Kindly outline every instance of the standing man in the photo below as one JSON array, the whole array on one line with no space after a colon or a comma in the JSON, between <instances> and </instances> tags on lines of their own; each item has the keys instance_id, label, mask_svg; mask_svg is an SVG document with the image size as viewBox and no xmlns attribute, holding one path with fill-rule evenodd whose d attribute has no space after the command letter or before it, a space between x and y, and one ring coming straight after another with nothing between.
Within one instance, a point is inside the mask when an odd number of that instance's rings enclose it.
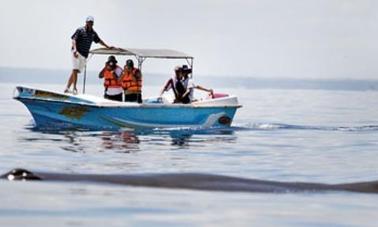
<instances>
[{"instance_id":1,"label":"standing man","mask_svg":"<svg viewBox=\"0 0 378 227\"><path fill-rule=\"evenodd\" d=\"M93 28L94 23L94 19L91 15L86 18L86 23L84 27L78 28L71 38L72 40L72 49L71 47L72 55L73 69L67 84L67 86L64 92L68 93L71 86L73 83L73 93L76 94L77 92L77 77L78 73L82 72L85 66L86 62L92 42L99 43L107 48L114 48L109 46L105 42L101 40L96 32Z\"/></svg>"}]
</instances>

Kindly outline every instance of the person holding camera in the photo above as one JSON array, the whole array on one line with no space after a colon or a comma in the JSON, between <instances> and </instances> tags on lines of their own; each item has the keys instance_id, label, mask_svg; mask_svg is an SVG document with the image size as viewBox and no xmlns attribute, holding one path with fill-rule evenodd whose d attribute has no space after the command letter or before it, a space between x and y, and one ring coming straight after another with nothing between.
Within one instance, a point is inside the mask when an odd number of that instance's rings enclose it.
<instances>
[{"instance_id":1,"label":"person holding camera","mask_svg":"<svg viewBox=\"0 0 378 227\"><path fill-rule=\"evenodd\" d=\"M122 95L123 91L122 86L120 80L120 78L122 74L122 69L121 67L117 65L117 61L115 57L116 56L109 56L104 68L103 68L99 74L99 78L104 78L104 88L105 86L104 94L104 98L116 101L118 101L122 102Z\"/></svg>"},{"instance_id":2,"label":"person holding camera","mask_svg":"<svg viewBox=\"0 0 378 227\"><path fill-rule=\"evenodd\" d=\"M133 102L142 103L142 76L141 72L138 68L134 67L134 62L130 59L128 59L125 64L123 73L120 80L122 84L122 88L124 89L124 101L127 102Z\"/></svg>"}]
</instances>

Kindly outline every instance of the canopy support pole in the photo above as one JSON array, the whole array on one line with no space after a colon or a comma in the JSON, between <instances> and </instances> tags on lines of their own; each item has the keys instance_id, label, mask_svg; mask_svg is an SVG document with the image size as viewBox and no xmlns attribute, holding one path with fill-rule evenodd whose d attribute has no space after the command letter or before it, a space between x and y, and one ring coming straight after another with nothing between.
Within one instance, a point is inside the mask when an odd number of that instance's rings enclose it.
<instances>
[{"instance_id":1,"label":"canopy support pole","mask_svg":"<svg viewBox=\"0 0 378 227\"><path fill-rule=\"evenodd\" d=\"M86 61L84 68L84 72L83 85L83 94L85 94L86 80L86 74L87 64L94 54L90 54Z\"/></svg>"},{"instance_id":2,"label":"canopy support pole","mask_svg":"<svg viewBox=\"0 0 378 227\"><path fill-rule=\"evenodd\" d=\"M137 57L138 65L139 70L142 71L142 65L145 59L146 58L141 57Z\"/></svg>"},{"instance_id":3,"label":"canopy support pole","mask_svg":"<svg viewBox=\"0 0 378 227\"><path fill-rule=\"evenodd\" d=\"M193 57L192 59L191 57L189 62L188 58L185 58L187 62L190 66L190 68L192 71L191 75L190 73L190 78L194 77L193 76L193 63L194 65Z\"/></svg>"},{"instance_id":4,"label":"canopy support pole","mask_svg":"<svg viewBox=\"0 0 378 227\"><path fill-rule=\"evenodd\" d=\"M84 71L83 86L83 94L85 94L86 80L86 65L85 63Z\"/></svg>"}]
</instances>

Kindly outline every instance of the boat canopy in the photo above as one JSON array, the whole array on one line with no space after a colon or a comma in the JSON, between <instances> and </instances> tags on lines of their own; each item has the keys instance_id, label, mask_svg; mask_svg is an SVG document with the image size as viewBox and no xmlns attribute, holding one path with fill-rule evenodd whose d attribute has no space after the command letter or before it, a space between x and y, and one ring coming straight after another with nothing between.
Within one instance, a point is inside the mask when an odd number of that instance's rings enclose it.
<instances>
[{"instance_id":1,"label":"boat canopy","mask_svg":"<svg viewBox=\"0 0 378 227\"><path fill-rule=\"evenodd\" d=\"M146 49L124 48L126 49L120 48L115 48L111 49L105 48L98 48L90 51L91 54L104 55L118 55L135 56L137 59L142 58L156 58L177 59L193 59L193 57L189 55L179 51L167 49Z\"/></svg>"},{"instance_id":2,"label":"boat canopy","mask_svg":"<svg viewBox=\"0 0 378 227\"><path fill-rule=\"evenodd\" d=\"M91 56L92 55L116 55L133 56L137 59L138 63L138 68L142 70L142 65L144 61L148 58L173 59L185 59L192 69L193 67L193 62L194 58L191 56L182 52L174 50L166 49L148 49L126 48L98 48L90 51Z\"/></svg>"},{"instance_id":3,"label":"boat canopy","mask_svg":"<svg viewBox=\"0 0 378 227\"><path fill-rule=\"evenodd\" d=\"M168 49L148 49L126 48L98 48L90 50L90 56L97 55L115 55L132 56L136 58L138 62L138 68L142 71L142 65L144 61L148 58L169 59L184 59L189 64L191 69L193 69L193 63L194 57L179 51ZM85 93L86 75L86 64L85 67L84 72L83 89L83 93ZM194 76L192 72L190 77Z\"/></svg>"}]
</instances>

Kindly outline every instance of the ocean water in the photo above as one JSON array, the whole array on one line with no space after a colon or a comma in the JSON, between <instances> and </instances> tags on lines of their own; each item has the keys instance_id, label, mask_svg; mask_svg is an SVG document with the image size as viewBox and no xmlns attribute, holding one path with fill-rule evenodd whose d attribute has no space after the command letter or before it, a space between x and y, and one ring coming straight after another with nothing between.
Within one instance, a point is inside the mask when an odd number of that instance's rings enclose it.
<instances>
[{"instance_id":1,"label":"ocean water","mask_svg":"<svg viewBox=\"0 0 378 227\"><path fill-rule=\"evenodd\" d=\"M216 91L237 95L243 107L237 111L232 128L225 130L197 130L179 129L138 132L127 130L118 132L96 131L85 132L71 131L39 131L34 129L32 119L26 108L11 97L15 83L0 83L0 173L5 173L13 168L20 167L33 171L118 174L141 173L207 173L267 180L337 183L378 180L378 92L373 90L344 89L253 89L243 86L220 86ZM22 182L0 181L0 226L200 226L375 226L378 213L378 195L346 192L266 193L219 192L106 185L90 183ZM159 93L161 87L145 85L144 96L153 96ZM86 88L89 93L101 95L102 89L100 84L91 84ZM65 87L61 84L29 84L28 85L60 90Z\"/></svg>"}]
</instances>

